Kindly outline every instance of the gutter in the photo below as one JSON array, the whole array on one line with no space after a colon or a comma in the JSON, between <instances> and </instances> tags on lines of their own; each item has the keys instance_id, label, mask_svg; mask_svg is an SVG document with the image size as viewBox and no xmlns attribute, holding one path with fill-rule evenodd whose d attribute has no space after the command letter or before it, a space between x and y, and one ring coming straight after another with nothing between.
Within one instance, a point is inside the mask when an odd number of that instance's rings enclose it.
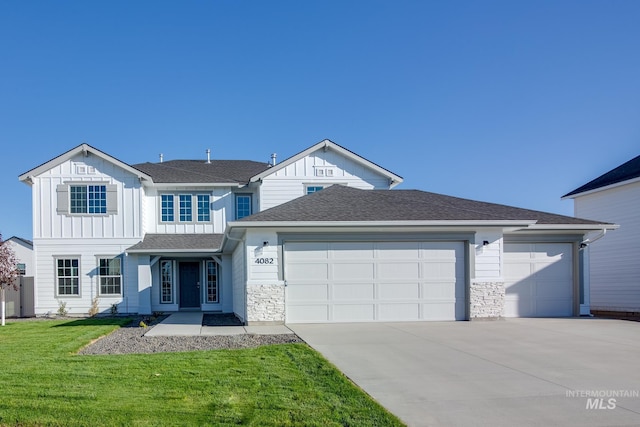
<instances>
[{"instance_id":1,"label":"gutter","mask_svg":"<svg viewBox=\"0 0 640 427\"><path fill-rule=\"evenodd\" d=\"M580 244L580 250L584 249L589 245L600 239L605 236L607 232L607 228L603 228L600 233L600 234L595 237L592 239L587 239L583 240Z\"/></svg>"}]
</instances>

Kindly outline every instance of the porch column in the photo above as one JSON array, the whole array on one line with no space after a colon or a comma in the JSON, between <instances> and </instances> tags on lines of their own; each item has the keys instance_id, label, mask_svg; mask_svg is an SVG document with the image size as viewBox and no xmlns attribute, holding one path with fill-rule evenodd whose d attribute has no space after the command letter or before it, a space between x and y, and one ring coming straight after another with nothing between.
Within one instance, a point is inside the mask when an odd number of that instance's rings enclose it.
<instances>
[{"instance_id":1,"label":"porch column","mask_svg":"<svg viewBox=\"0 0 640 427\"><path fill-rule=\"evenodd\" d=\"M152 314L151 305L151 293L152 279L150 257L148 256L138 256L138 314Z\"/></svg>"}]
</instances>

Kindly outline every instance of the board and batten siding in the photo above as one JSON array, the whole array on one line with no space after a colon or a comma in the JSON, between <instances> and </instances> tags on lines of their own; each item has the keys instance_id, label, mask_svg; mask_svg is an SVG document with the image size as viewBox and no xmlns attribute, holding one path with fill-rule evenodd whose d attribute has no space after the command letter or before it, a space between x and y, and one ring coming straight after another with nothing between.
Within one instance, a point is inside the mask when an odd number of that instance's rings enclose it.
<instances>
[{"instance_id":1,"label":"board and batten siding","mask_svg":"<svg viewBox=\"0 0 640 427\"><path fill-rule=\"evenodd\" d=\"M235 196L230 187L215 188L210 190L199 188L182 187L163 190L154 188L147 188L145 196L145 217L144 221L147 233L170 234L215 233L224 233L227 221L235 218ZM197 204L194 198L192 207L193 209L194 221L183 223L179 222L176 214L176 221L164 224L161 220L161 194L172 194L176 196L174 202L177 209L179 203L177 196L181 194L210 194L210 222L197 222Z\"/></svg>"},{"instance_id":2,"label":"board and batten siding","mask_svg":"<svg viewBox=\"0 0 640 427\"><path fill-rule=\"evenodd\" d=\"M362 189L388 189L390 184L388 178L332 150L323 151L319 150L283 168L264 178L260 190L260 211L288 202L306 194L306 185L316 185L329 186L333 184L340 184Z\"/></svg>"},{"instance_id":3,"label":"board and batten siding","mask_svg":"<svg viewBox=\"0 0 640 427\"><path fill-rule=\"evenodd\" d=\"M33 229L34 239L99 238L124 238L141 237L143 232L141 223L142 211L142 188L138 177L96 156L78 155L34 178L32 195L33 201ZM77 183L102 183L115 186L116 192L117 212L104 215L70 215L58 212L58 187L70 182Z\"/></svg>"},{"instance_id":4,"label":"board and batten siding","mask_svg":"<svg viewBox=\"0 0 640 427\"><path fill-rule=\"evenodd\" d=\"M574 198L574 209L576 217L592 219L618 224L621 228L610 232L603 238L588 246L590 270L591 310L640 311L640 247L638 243L640 239L640 182L634 182Z\"/></svg>"}]
</instances>

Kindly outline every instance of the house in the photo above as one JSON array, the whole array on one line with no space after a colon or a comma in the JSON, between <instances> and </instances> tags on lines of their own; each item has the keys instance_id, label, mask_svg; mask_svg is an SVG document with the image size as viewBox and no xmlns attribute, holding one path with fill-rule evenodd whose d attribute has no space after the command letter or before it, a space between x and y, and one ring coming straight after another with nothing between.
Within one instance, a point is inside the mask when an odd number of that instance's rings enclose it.
<instances>
[{"instance_id":1,"label":"house","mask_svg":"<svg viewBox=\"0 0 640 427\"><path fill-rule=\"evenodd\" d=\"M34 308L34 278L33 278L35 270L32 241L17 236L13 236L1 243L8 245L13 251L17 260L17 264L19 276L15 282L16 288L11 287L5 288L5 301L6 299L5 311L6 317L32 317L35 315Z\"/></svg>"},{"instance_id":2,"label":"house","mask_svg":"<svg viewBox=\"0 0 640 427\"><path fill-rule=\"evenodd\" d=\"M56 311L63 301L71 314L86 314L94 298L105 313L113 307L120 313L173 312L183 310L233 313L246 324L268 323L451 320L525 316L573 316L588 310L580 284L584 276L578 261L578 249L588 233L614 228L612 224L411 190L392 189L402 182L402 177L326 139L277 164L242 160L177 160L129 165L85 143L19 176L33 191L33 222L36 269L36 312L41 315Z\"/></svg>"},{"instance_id":3,"label":"house","mask_svg":"<svg viewBox=\"0 0 640 427\"><path fill-rule=\"evenodd\" d=\"M591 309L595 312L627 312L640 314L640 249L637 244L640 240L640 155L624 163L563 196L564 199L574 199L574 216L602 218L620 225L620 231L610 235L588 248L591 296Z\"/></svg>"}]
</instances>

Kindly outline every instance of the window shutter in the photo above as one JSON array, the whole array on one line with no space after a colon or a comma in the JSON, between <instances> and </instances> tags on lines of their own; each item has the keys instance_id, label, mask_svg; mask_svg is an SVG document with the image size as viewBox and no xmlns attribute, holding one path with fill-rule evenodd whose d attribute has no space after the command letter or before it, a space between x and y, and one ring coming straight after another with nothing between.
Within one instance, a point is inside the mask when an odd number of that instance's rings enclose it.
<instances>
[{"instance_id":1,"label":"window shutter","mask_svg":"<svg viewBox=\"0 0 640 427\"><path fill-rule=\"evenodd\" d=\"M65 184L58 184L56 189L57 195L57 214L69 214L69 186Z\"/></svg>"},{"instance_id":2,"label":"window shutter","mask_svg":"<svg viewBox=\"0 0 640 427\"><path fill-rule=\"evenodd\" d=\"M113 184L109 184L111 185L106 185L106 190L107 214L118 214L118 208L117 203L118 205L117 190L117 185Z\"/></svg>"}]
</instances>

